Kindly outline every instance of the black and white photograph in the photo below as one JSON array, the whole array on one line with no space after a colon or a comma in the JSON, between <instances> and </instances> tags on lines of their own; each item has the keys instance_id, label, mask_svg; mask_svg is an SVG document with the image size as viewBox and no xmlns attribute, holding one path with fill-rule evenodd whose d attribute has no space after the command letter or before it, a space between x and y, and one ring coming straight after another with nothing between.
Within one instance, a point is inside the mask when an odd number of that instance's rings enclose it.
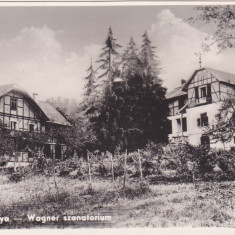
<instances>
[{"instance_id":1,"label":"black and white photograph","mask_svg":"<svg viewBox=\"0 0 235 235\"><path fill-rule=\"evenodd\" d=\"M235 228L235 222L235 2L146 2L142 1L124 2L0 2L0 229L46 229L129 228Z\"/></svg>"}]
</instances>

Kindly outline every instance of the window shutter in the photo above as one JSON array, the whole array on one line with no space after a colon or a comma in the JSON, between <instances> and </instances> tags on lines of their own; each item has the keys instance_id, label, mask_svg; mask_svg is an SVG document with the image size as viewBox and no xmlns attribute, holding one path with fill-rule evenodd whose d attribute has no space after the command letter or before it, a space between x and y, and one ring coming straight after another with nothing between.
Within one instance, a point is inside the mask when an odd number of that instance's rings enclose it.
<instances>
[{"instance_id":1,"label":"window shutter","mask_svg":"<svg viewBox=\"0 0 235 235\"><path fill-rule=\"evenodd\" d=\"M200 127L201 125L201 119L199 118L197 118L197 126Z\"/></svg>"},{"instance_id":2,"label":"window shutter","mask_svg":"<svg viewBox=\"0 0 235 235\"><path fill-rule=\"evenodd\" d=\"M209 97L210 99L211 95L211 85L209 83L207 86L207 97Z\"/></svg>"},{"instance_id":3,"label":"window shutter","mask_svg":"<svg viewBox=\"0 0 235 235\"><path fill-rule=\"evenodd\" d=\"M195 99L198 99L199 97L198 87L195 87Z\"/></svg>"},{"instance_id":4,"label":"window shutter","mask_svg":"<svg viewBox=\"0 0 235 235\"><path fill-rule=\"evenodd\" d=\"M206 116L205 119L205 126L208 126L208 116Z\"/></svg>"}]
</instances>

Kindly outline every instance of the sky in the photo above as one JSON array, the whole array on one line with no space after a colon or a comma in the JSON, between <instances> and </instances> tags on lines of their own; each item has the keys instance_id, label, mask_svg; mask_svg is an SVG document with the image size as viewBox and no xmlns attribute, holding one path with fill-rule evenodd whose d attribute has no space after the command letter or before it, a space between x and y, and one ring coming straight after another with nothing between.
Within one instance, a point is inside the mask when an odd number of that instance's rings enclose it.
<instances>
[{"instance_id":1,"label":"sky","mask_svg":"<svg viewBox=\"0 0 235 235\"><path fill-rule=\"evenodd\" d=\"M185 20L198 13L193 6L186 6L163 5L159 6L85 6L41 7L8 7L0 6L0 84L15 83L26 89L31 94L35 92L39 94L38 99L44 100L53 97L59 97L73 99L81 102L86 72L91 60L96 61L107 35L108 29L111 25L116 40L124 49L132 36L136 44L140 47L143 33L147 30L151 41L156 48L156 53L161 63L162 71L160 76L168 90L180 85L180 79L188 79L199 66L198 57L194 54L200 51L205 38L213 33L215 29L213 25L197 24L191 25ZM230 49L218 54L218 50L215 45L209 53L202 55L202 66L214 68L228 72L235 73L235 49Z\"/></svg>"}]
</instances>

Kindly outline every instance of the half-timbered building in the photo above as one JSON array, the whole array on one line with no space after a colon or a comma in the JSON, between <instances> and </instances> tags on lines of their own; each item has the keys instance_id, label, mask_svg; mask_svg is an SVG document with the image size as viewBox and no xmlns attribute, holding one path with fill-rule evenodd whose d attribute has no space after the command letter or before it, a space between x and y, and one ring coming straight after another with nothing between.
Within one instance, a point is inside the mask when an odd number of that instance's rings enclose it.
<instances>
[{"instance_id":1,"label":"half-timbered building","mask_svg":"<svg viewBox=\"0 0 235 235\"><path fill-rule=\"evenodd\" d=\"M200 68L194 72L192 76L186 81L182 80L181 86L176 88L168 93L166 97L168 102L169 110L169 127L170 132L168 136L170 142L177 143L187 142L191 144L196 145L207 143L211 143L209 137L204 134L206 127L216 121L216 114L218 114L218 109L222 100L230 95L235 95L235 75L210 68ZM234 140L233 140L227 144L228 147L234 145ZM217 143L215 147L221 147L223 143Z\"/></svg>"},{"instance_id":2,"label":"half-timbered building","mask_svg":"<svg viewBox=\"0 0 235 235\"><path fill-rule=\"evenodd\" d=\"M0 119L2 128L6 128L10 130L14 133L14 131L41 132L45 133L51 128L67 127L71 125L62 114L57 111L54 107L47 102L43 101L37 101L33 98L22 88L15 84L9 84L0 86ZM45 145L44 152L48 157L55 158L61 158L65 153L66 147L63 141L56 139L51 138ZM14 150L15 156L10 158L10 161L29 162L33 160L30 156L28 151L22 151L18 149L16 137L12 134L9 139L12 143L12 147Z\"/></svg>"}]
</instances>

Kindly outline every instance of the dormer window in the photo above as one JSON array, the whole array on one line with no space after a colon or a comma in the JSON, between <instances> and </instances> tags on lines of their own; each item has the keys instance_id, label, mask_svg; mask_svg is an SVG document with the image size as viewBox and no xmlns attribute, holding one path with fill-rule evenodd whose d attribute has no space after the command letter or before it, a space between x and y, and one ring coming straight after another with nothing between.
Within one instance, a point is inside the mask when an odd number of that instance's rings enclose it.
<instances>
[{"instance_id":1,"label":"dormer window","mask_svg":"<svg viewBox=\"0 0 235 235\"><path fill-rule=\"evenodd\" d=\"M200 88L201 94L201 98L203 98L207 96L206 87L205 85L204 87L202 87Z\"/></svg>"},{"instance_id":2,"label":"dormer window","mask_svg":"<svg viewBox=\"0 0 235 235\"><path fill-rule=\"evenodd\" d=\"M10 100L10 104L11 110L16 110L17 108L17 98L13 97L11 97Z\"/></svg>"}]
</instances>

